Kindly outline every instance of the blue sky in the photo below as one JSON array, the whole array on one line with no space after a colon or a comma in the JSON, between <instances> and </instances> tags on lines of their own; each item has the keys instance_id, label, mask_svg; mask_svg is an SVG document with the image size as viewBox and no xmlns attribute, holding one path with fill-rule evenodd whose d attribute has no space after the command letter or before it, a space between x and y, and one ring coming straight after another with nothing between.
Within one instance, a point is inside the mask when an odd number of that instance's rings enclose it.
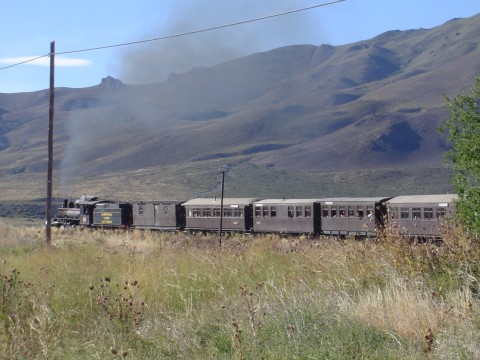
<instances>
[{"instance_id":1,"label":"blue sky","mask_svg":"<svg viewBox=\"0 0 480 360\"><path fill-rule=\"evenodd\" d=\"M145 83L164 80L171 72L181 73L195 67L209 66L232 58L291 44L324 44L340 45L367 39L389 30L400 30L436 27L453 18L464 18L480 13L480 0L403 0L399 1L375 0L347 0L338 3L301 12L252 23L192 35L128 46L114 47L101 50L80 52L56 56L55 86L79 88L96 85L105 77L110 75L129 83ZM2 6L2 17L0 37L0 68L27 59L48 54L51 41L55 41L57 53L112 45L167 36L257 18L321 4L330 0L140 0L125 2L117 0L76 1L54 0L5 0ZM46 89L49 85L49 58L0 70L0 92L20 92Z\"/></svg>"}]
</instances>

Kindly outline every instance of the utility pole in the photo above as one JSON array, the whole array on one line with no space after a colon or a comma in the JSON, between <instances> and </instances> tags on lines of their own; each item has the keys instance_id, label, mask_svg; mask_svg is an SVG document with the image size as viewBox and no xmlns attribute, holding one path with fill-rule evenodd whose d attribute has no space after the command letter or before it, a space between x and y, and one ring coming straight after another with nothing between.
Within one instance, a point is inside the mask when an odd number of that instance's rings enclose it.
<instances>
[{"instance_id":1,"label":"utility pole","mask_svg":"<svg viewBox=\"0 0 480 360\"><path fill-rule=\"evenodd\" d=\"M219 247L223 246L222 245L222 236L223 216L223 211L224 191L224 181L225 171L223 170L220 172L222 173L221 192L221 196L220 215L220 219L219 234L218 232L219 238Z\"/></svg>"},{"instance_id":2,"label":"utility pole","mask_svg":"<svg viewBox=\"0 0 480 360\"><path fill-rule=\"evenodd\" d=\"M50 77L49 100L49 109L48 132L48 154L47 177L47 188L46 211L46 241L47 245L51 245L51 214L52 192L52 180L53 158L53 128L54 106L54 79L55 57L55 42L53 41L50 45Z\"/></svg>"}]
</instances>

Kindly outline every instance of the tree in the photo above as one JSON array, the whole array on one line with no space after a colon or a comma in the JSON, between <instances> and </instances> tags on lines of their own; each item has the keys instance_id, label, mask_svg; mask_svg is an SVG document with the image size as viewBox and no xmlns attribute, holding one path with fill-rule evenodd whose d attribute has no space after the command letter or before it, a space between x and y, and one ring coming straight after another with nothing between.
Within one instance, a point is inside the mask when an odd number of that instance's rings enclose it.
<instances>
[{"instance_id":1,"label":"tree","mask_svg":"<svg viewBox=\"0 0 480 360\"><path fill-rule=\"evenodd\" d=\"M457 212L460 220L467 231L475 236L480 236L480 76L475 77L475 85L471 88L470 93L460 94L452 98L446 97L447 107L450 113L449 118L442 124L441 131L448 132L448 139L452 145L451 149L446 153L446 157L450 164L452 164L454 173L452 183L459 197L457 204Z\"/></svg>"}]
</instances>

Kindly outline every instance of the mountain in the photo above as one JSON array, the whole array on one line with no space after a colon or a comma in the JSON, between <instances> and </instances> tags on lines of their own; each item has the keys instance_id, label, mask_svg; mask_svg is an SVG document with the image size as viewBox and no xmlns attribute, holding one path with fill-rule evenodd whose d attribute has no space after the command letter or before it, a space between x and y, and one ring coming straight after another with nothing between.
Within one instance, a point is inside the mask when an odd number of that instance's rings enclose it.
<instances>
[{"instance_id":1,"label":"mountain","mask_svg":"<svg viewBox=\"0 0 480 360\"><path fill-rule=\"evenodd\" d=\"M251 55L206 68L197 68L182 74L171 74L167 81L148 85L129 85L110 77L104 78L99 85L83 89L57 88L55 92L55 125L54 129L55 157L54 168L67 182L79 175L89 176L219 160L223 163L237 161L254 166L289 172L302 171L347 171L408 167L440 166L442 155L447 147L444 136L436 130L448 115L445 108L445 95L453 96L469 89L480 70L480 15L465 19L455 19L435 28L387 32L371 39L341 46L321 45L303 45L289 46ZM28 93L0 94L0 177L7 181L15 174L42 174L46 168L46 120L48 116L48 90Z\"/></svg>"}]
</instances>

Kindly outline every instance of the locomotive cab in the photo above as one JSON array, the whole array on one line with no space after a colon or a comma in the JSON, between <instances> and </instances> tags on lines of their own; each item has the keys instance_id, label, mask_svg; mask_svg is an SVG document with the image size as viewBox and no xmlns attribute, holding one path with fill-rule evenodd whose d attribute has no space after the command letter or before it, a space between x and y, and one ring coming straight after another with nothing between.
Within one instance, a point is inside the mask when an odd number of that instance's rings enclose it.
<instances>
[{"instance_id":1,"label":"locomotive cab","mask_svg":"<svg viewBox=\"0 0 480 360\"><path fill-rule=\"evenodd\" d=\"M93 222L93 213L95 206L100 201L82 201L77 204L79 204L80 212L80 219L79 224L82 226L91 226Z\"/></svg>"}]
</instances>

